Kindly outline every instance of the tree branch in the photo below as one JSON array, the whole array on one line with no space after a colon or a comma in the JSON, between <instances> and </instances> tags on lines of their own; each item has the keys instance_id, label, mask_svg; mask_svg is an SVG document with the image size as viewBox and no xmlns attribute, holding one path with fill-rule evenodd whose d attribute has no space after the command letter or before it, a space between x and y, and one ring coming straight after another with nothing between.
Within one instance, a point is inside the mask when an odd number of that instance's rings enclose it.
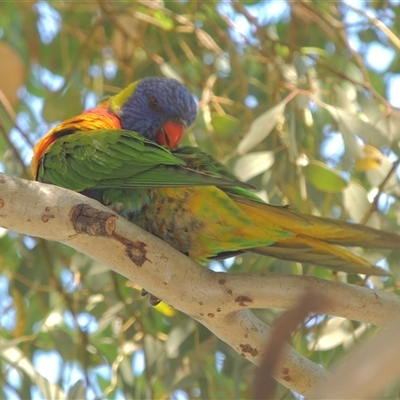
<instances>
[{"instance_id":1,"label":"tree branch","mask_svg":"<svg viewBox=\"0 0 400 400\"><path fill-rule=\"evenodd\" d=\"M59 187L18 179L0 173L0 226L24 234L61 242L108 266L115 271L140 285L163 301L199 321L242 355L258 366L261 361L263 348L269 336L270 328L253 315L248 308L291 308L309 288L319 289L334 300L330 309L326 313L384 326L392 314L400 312L400 301L397 296L356 286L309 277L265 274L235 274L215 273L189 259L164 242L119 216L96 201ZM286 346L286 351L275 378L289 388L306 395L315 384L328 375L323 369L299 354L291 346Z\"/></svg>"}]
</instances>

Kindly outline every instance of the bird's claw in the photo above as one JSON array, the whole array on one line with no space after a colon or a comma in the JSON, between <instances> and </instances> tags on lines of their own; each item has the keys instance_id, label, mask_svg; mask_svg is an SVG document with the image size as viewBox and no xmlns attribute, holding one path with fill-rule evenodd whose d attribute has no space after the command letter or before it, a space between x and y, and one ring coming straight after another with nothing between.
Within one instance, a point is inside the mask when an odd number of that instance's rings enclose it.
<instances>
[{"instance_id":1,"label":"bird's claw","mask_svg":"<svg viewBox=\"0 0 400 400\"><path fill-rule=\"evenodd\" d=\"M151 294L146 290L143 288L141 291L141 296L144 297L149 294L149 304L152 306L154 306L158 305L161 301L160 299L155 296Z\"/></svg>"}]
</instances>

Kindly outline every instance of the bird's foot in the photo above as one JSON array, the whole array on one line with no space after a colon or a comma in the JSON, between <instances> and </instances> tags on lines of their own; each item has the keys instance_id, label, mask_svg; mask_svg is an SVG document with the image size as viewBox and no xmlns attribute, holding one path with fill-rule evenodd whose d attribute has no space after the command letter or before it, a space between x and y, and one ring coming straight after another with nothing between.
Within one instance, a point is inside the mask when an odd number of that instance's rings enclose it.
<instances>
[{"instance_id":1,"label":"bird's foot","mask_svg":"<svg viewBox=\"0 0 400 400\"><path fill-rule=\"evenodd\" d=\"M162 301L156 297L148 292L147 290L143 289L141 291L141 296L144 297L149 294L149 303L151 306L155 306L159 304Z\"/></svg>"}]
</instances>

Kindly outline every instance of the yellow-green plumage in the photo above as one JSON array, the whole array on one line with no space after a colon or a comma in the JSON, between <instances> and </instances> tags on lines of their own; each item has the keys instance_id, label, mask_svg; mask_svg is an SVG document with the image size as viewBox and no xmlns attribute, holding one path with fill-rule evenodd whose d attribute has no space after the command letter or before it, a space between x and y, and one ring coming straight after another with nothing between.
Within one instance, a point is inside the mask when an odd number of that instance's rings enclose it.
<instances>
[{"instance_id":1,"label":"yellow-green plumage","mask_svg":"<svg viewBox=\"0 0 400 400\"><path fill-rule=\"evenodd\" d=\"M165 188L152 190L151 200L136 214L127 215L131 220L150 232L168 242L183 253L200 262L219 255L261 246L267 246L278 241L294 235L289 232L272 223L256 224L251 217L241 210L237 205L226 193L214 186L195 186L184 188Z\"/></svg>"}]
</instances>

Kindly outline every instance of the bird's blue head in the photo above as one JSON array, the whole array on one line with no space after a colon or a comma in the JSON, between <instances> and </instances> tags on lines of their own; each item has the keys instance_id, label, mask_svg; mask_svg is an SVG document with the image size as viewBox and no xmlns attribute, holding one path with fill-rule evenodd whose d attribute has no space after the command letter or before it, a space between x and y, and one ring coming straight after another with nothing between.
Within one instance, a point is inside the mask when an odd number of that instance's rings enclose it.
<instances>
[{"instance_id":1,"label":"bird's blue head","mask_svg":"<svg viewBox=\"0 0 400 400\"><path fill-rule=\"evenodd\" d=\"M175 79L167 78L146 78L133 85L133 91L126 98L119 108L119 114L122 128L138 132L150 140L170 148L176 147L182 139L185 129L194 123L197 113L197 107L193 96L185 86Z\"/></svg>"}]
</instances>

